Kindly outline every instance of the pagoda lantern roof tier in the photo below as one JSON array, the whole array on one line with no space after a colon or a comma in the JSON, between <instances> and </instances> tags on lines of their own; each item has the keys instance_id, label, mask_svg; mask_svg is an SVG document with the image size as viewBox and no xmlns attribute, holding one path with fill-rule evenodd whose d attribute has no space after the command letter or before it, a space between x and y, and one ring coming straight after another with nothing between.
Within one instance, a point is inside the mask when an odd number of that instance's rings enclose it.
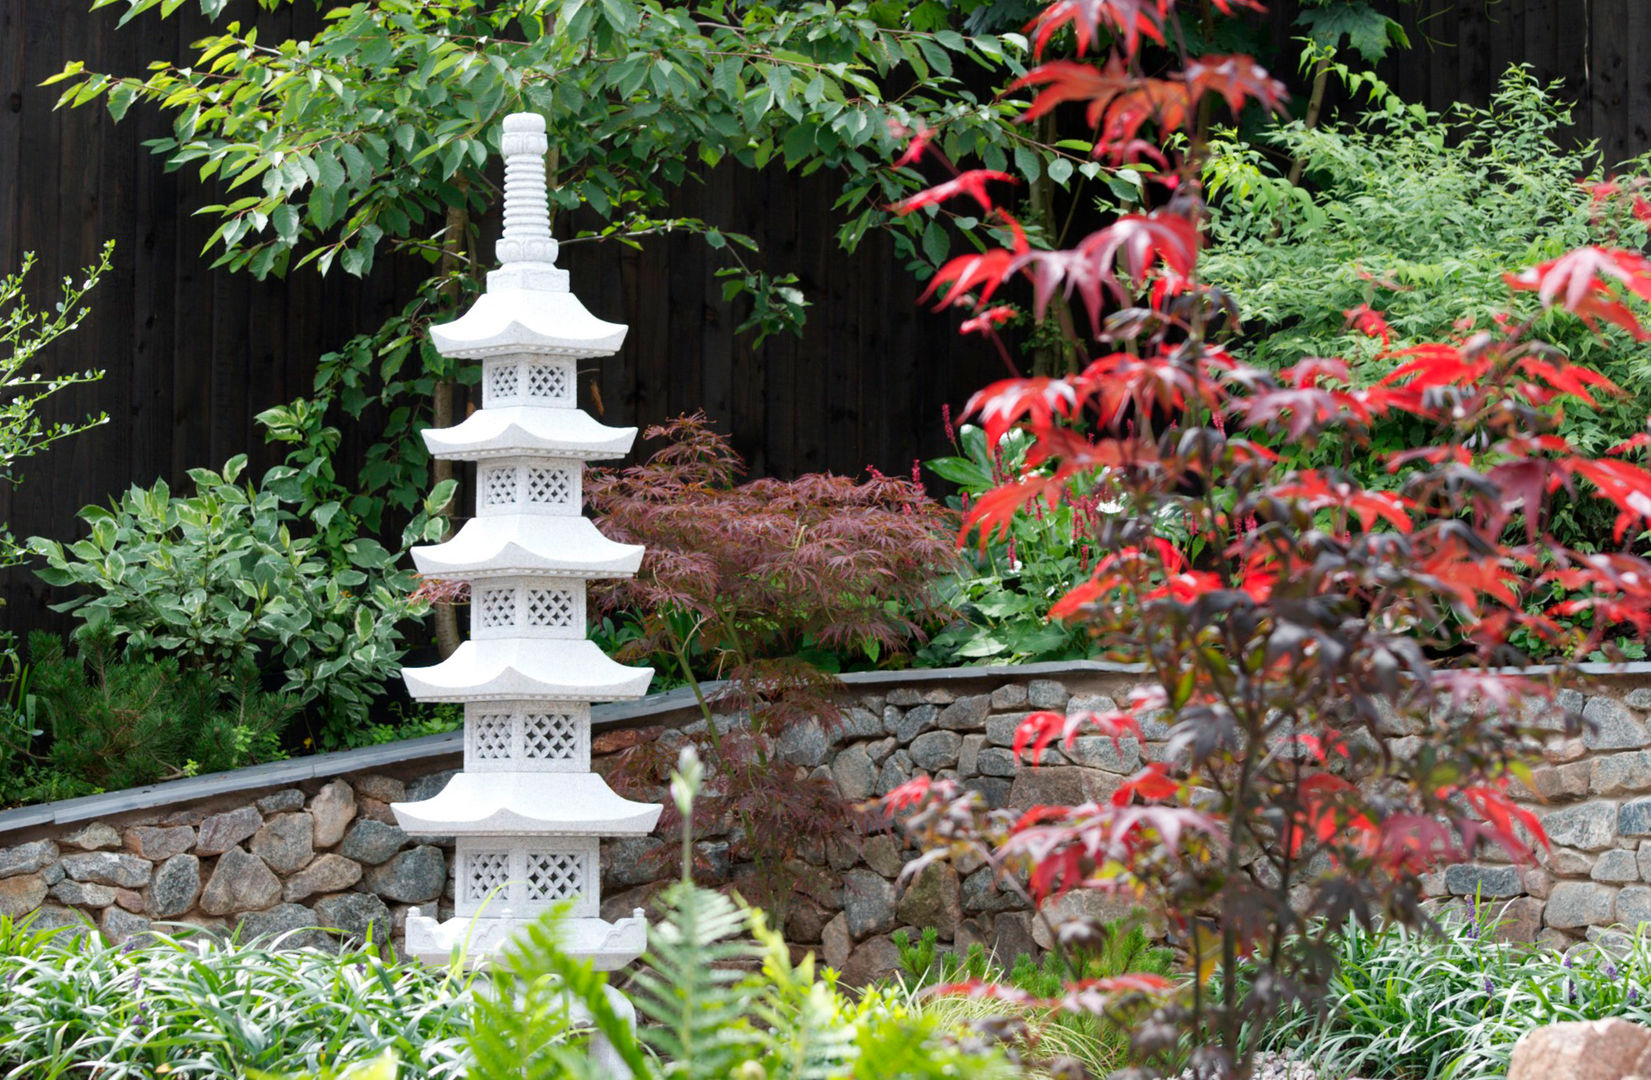
<instances>
[{"instance_id":1,"label":"pagoda lantern roof tier","mask_svg":"<svg viewBox=\"0 0 1651 1080\"><path fill-rule=\"evenodd\" d=\"M605 536L585 517L509 515L471 518L452 539L437 545L413 547L412 556L418 572L426 577L465 582L495 577L535 575L592 579L634 576L645 552L642 546L616 543Z\"/></svg>"},{"instance_id":2,"label":"pagoda lantern roof tier","mask_svg":"<svg viewBox=\"0 0 1651 1080\"><path fill-rule=\"evenodd\" d=\"M441 702L524 700L580 702L627 700L643 697L653 676L652 668L622 666L608 657L595 643L585 639L529 637L463 641L449 658L431 667L404 668L402 672L409 693L415 700Z\"/></svg>"},{"instance_id":3,"label":"pagoda lantern roof tier","mask_svg":"<svg viewBox=\"0 0 1651 1080\"><path fill-rule=\"evenodd\" d=\"M467 836L586 836L645 835L653 829L663 807L630 801L614 792L601 775L594 773L488 772L455 774L440 793L426 800L392 804L400 827L409 834Z\"/></svg>"},{"instance_id":4,"label":"pagoda lantern roof tier","mask_svg":"<svg viewBox=\"0 0 1651 1080\"><path fill-rule=\"evenodd\" d=\"M612 355L622 346L628 327L595 318L569 290L494 286L503 282L490 280L488 291L482 294L465 314L452 322L430 328L435 346L443 356L453 358L482 358L509 354L585 358ZM531 277L521 276L521 284L531 284Z\"/></svg>"},{"instance_id":5,"label":"pagoda lantern roof tier","mask_svg":"<svg viewBox=\"0 0 1651 1080\"><path fill-rule=\"evenodd\" d=\"M637 428L616 428L600 423L582 409L539 406L510 406L479 409L455 427L425 430L422 434L430 454L437 459L474 461L492 458L533 456L588 460L614 459L628 455L636 436Z\"/></svg>"}]
</instances>

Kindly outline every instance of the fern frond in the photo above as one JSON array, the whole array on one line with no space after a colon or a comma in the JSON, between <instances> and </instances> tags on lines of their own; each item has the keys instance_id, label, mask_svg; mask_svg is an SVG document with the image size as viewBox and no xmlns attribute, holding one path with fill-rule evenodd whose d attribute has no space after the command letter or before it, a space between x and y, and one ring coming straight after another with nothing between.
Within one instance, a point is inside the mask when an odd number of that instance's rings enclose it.
<instances>
[{"instance_id":1,"label":"fern frond","mask_svg":"<svg viewBox=\"0 0 1651 1080\"><path fill-rule=\"evenodd\" d=\"M729 966L749 961L756 954L750 943L738 939L748 926L747 912L727 896L683 882L665 892L666 914L651 930L649 952L633 980L633 998L639 1012L652 1023L642 1031L642 1039L666 1061L667 1076L725 1077L736 1064L761 1054L760 1040L747 1021L752 995L745 973Z\"/></svg>"},{"instance_id":2,"label":"fern frond","mask_svg":"<svg viewBox=\"0 0 1651 1080\"><path fill-rule=\"evenodd\" d=\"M771 1076L782 1076L794 1080L838 1080L852 1075L856 1053L854 1025L844 1019L841 999L833 986L814 980L814 957L810 953L800 965L792 965L790 951L781 934L770 928L761 909L751 911L750 928L761 949L763 978L752 1011L767 1028L766 1072Z\"/></svg>"}]
</instances>

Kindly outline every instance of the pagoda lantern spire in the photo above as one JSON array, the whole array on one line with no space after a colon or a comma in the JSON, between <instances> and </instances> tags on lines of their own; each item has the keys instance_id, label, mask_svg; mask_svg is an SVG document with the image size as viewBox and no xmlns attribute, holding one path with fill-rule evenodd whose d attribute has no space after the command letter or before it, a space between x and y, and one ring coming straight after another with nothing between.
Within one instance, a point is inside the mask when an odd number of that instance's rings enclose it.
<instances>
[{"instance_id":1,"label":"pagoda lantern spire","mask_svg":"<svg viewBox=\"0 0 1651 1080\"><path fill-rule=\"evenodd\" d=\"M476 513L450 540L411 552L421 575L470 585L471 635L450 657L431 667L405 669L404 679L414 699L464 704L464 768L434 797L391 807L407 833L456 837L454 914L445 920L414 910L406 925L407 952L442 965L461 944L471 962L484 962L520 924L564 903L572 908L563 928L563 948L606 971L633 961L646 947L646 923L639 912L611 923L600 918L599 839L651 832L662 808L621 798L590 767L590 703L640 697L650 684L652 669L620 666L586 639L586 588L588 580L631 576L640 564L643 548L612 542L581 514L584 462L628 454L637 431L605 426L576 406L576 362L616 353L628 328L597 319L570 293L567 271L557 267L545 185L545 120L536 114L512 114L504 119L501 147L506 157L504 232L495 249L501 265L487 275L487 289L461 318L430 330L442 356L481 361L482 407L455 427L423 432L432 457L476 463Z\"/></svg>"}]
</instances>

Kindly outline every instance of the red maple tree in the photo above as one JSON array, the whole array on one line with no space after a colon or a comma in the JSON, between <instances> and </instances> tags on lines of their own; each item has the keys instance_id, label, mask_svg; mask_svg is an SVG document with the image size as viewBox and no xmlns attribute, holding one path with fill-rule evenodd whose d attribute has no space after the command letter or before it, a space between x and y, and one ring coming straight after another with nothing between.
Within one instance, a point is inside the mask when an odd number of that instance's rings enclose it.
<instances>
[{"instance_id":1,"label":"red maple tree","mask_svg":"<svg viewBox=\"0 0 1651 1080\"><path fill-rule=\"evenodd\" d=\"M1560 408L1619 391L1506 316L1447 340L1389 352L1386 320L1370 307L1348 312L1349 322L1381 341L1387 373L1362 385L1339 358L1313 358L1276 373L1244 363L1231 301L1200 281L1202 135L1216 107L1280 109L1285 90L1246 56L1187 57L1176 0L1057 0L1029 25L1041 63L1011 87L1036 90L1025 116L1081 108L1100 161L1146 163L1148 206L1110 222L1068 250L1033 250L981 172L966 172L901 206L909 212L963 193L1015 242L954 259L940 270L929 294L971 313L965 329L997 337L1004 297L1027 286L1035 314L1075 298L1087 314L1087 334L1069 333L1073 354L1088 358L1064 378L1009 378L981 390L968 405L994 442L1014 426L1031 435L1024 472L971 505L961 539L988 538L1039 503L1100 498L1117 511L1093 517L1094 571L1051 614L1084 624L1110 656L1140 665L1142 686L1124 708L1087 718L1035 713L1022 725L1014 750L1033 763L1050 743L1093 733L1152 742L1151 762L1105 801L992 813L954 785L921 778L886 799L929 849L920 862L971 851L1041 903L1075 889L1125 893L1163 910L1187 946L1195 975L1181 982L1144 976L1075 984L1048 1006L1126 1020L1137 1059L1210 1077L1247 1076L1254 1039L1269 1015L1313 998L1332 973L1331 937L1350 919L1422 920L1420 871L1495 847L1520 860L1546 841L1538 821L1509 797L1508 786L1544 739L1581 724L1551 703L1570 668L1524 669L1510 636L1575 656L1613 625L1651 626L1651 565L1632 550L1590 554L1563 547L1546 528L1554 497L1605 499L1616 509L1618 542L1638 536L1651 520L1651 472L1632 460L1651 440L1640 436L1609 459L1590 458L1556 434ZM1511 289L1534 291L1545 306L1645 334L1636 301L1651 300L1651 261L1637 251L1588 248L1507 276ZM1329 437L1369 454L1371 423L1401 413L1434 436L1389 458L1385 485L1365 486L1351 470L1298 468L1279 449ZM1590 639L1574 640L1555 618L1592 614ZM1058 948L1081 948L1095 929L1057 927ZM1042 57L1064 39L1095 62ZM1011 999L1007 987L968 984L951 991ZM1204 17L1257 5L1213 0ZM1557 584L1569 597L1548 611L1540 598ZM1638 198L1628 183L1596 196Z\"/></svg>"}]
</instances>

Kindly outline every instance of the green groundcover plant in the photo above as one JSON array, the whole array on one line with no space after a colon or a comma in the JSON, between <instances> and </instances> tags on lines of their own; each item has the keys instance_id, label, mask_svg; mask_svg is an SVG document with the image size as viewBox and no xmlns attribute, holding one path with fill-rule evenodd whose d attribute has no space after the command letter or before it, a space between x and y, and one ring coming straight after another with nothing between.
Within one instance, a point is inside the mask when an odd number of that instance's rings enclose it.
<instances>
[{"instance_id":1,"label":"green groundcover plant","mask_svg":"<svg viewBox=\"0 0 1651 1080\"><path fill-rule=\"evenodd\" d=\"M104 1080L148 1080L169 1076L199 1080L242 1080L257 1070L319 1069L397 1049L403 1057L401 1080L446 1080L463 1076L471 1013L462 985L441 970L384 960L370 945L330 952L228 944L186 926L152 934L143 948L113 947L94 932L34 930L28 923L0 918L0 1075L14 1080L96 1075Z\"/></svg>"}]
</instances>

